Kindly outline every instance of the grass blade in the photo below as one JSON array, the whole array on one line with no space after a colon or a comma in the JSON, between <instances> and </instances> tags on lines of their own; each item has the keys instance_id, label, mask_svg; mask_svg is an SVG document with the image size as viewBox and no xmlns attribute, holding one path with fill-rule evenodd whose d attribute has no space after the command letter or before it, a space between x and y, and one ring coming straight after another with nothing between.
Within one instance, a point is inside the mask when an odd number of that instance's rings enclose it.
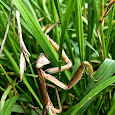
<instances>
[{"instance_id":1,"label":"grass blade","mask_svg":"<svg viewBox=\"0 0 115 115\"><path fill-rule=\"evenodd\" d=\"M8 99L5 104L1 112L0 111L0 115L11 115L12 109L15 103L18 98L18 96L14 96L14 97Z\"/></svg>"},{"instance_id":2,"label":"grass blade","mask_svg":"<svg viewBox=\"0 0 115 115\"><path fill-rule=\"evenodd\" d=\"M2 97L1 98L0 109L2 110L3 107L6 99L9 93L12 88L12 86L10 84L8 87L4 92Z\"/></svg>"}]
</instances>

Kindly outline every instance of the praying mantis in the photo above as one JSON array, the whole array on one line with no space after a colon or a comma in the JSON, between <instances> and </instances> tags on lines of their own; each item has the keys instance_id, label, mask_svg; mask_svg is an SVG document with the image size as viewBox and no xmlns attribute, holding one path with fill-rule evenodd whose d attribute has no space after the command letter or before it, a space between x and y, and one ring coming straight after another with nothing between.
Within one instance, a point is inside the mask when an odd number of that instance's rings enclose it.
<instances>
[{"instance_id":1,"label":"praying mantis","mask_svg":"<svg viewBox=\"0 0 115 115\"><path fill-rule=\"evenodd\" d=\"M42 69L43 67L44 66L50 63L50 62L44 54L40 54L37 59L36 64L36 72L37 70L39 84L41 91L43 97L44 103L43 115L47 115L49 112L49 111L53 114L51 115L56 115L56 113L60 113L62 110L59 97L57 90L56 88L56 92L59 108L59 109L54 108L54 107L47 92L45 80L46 79L50 80L50 81L59 87L65 90L68 90L72 88L81 78L86 66L87 66L89 71L89 75L93 78L94 81L98 81L94 79L93 74L92 76L93 71L92 67L88 61L86 61L82 62L82 63L78 69L75 73L72 78L69 82L68 85L65 84L60 81L50 74L52 74L56 73L60 70L59 69L58 67L46 69L45 71ZM62 60L67 64L61 67L61 72L62 72L71 68L72 67L72 63L71 62L67 56L64 50L62 52ZM56 23L52 25L46 30L45 35L49 41L56 51L58 54L59 50L59 45L50 38L47 34L52 28L58 24L59 23Z\"/></svg>"},{"instance_id":2,"label":"praying mantis","mask_svg":"<svg viewBox=\"0 0 115 115\"><path fill-rule=\"evenodd\" d=\"M50 63L50 62L44 54L40 54L37 59L36 64L36 72L37 70L39 84L41 91L43 97L44 103L43 115L48 115L49 113L49 111L52 115L56 115L56 114L61 112L62 110L62 109L58 93L57 89L56 88L56 92L59 108L60 109L56 109L53 105L48 94L46 87L45 79L47 79L59 87L65 90L67 90L71 89L74 85L78 83L78 82L81 78L86 66L87 66L89 71L89 75L91 76L94 81L98 81L101 77L97 80L95 80L92 74L93 74L93 69L89 62L87 61L82 62L80 66L71 79L68 84L68 85L65 84L60 81L50 74L56 73L60 70L59 69L58 67L46 69L45 72L42 68L46 65ZM62 60L67 64L61 67L61 72L62 72L71 68L72 67L72 63L71 62L67 56L64 50L62 52ZM59 50L59 45L50 38L47 34L52 28L58 24L59 23L56 23L52 25L46 30L45 35L49 41L56 51L58 54ZM106 9L102 19L101 18L100 23L102 23L102 21L103 21L105 17L113 6L115 2L115 0L111 0L107 7L107 9ZM54 86L50 85L51 87L55 88Z\"/></svg>"}]
</instances>

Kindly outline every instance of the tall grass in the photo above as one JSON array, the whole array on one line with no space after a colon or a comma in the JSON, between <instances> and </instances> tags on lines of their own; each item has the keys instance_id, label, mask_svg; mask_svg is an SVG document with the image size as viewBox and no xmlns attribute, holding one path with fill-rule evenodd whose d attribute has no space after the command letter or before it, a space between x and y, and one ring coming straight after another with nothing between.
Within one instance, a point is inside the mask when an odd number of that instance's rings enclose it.
<instances>
[{"instance_id":1,"label":"tall grass","mask_svg":"<svg viewBox=\"0 0 115 115\"><path fill-rule=\"evenodd\" d=\"M70 115L93 114L106 114L110 115L115 112L114 106L114 102L115 98L114 91L115 85L114 87L115 77L114 75L115 71L115 50L115 17L114 13L115 9L115 5L111 10L105 18L104 26L99 24L99 20L101 17L101 12L106 9L109 0L72 0L74 1L68 0L22 0L12 0L14 4L13 13L8 34L4 49L2 54L0 54L0 91L1 98L0 105L0 115L7 114L5 115L10 115L12 111L16 115L20 113L33 115L37 114L32 107L40 107L36 111L40 114L42 113L43 105L42 97L37 82L35 83L37 80L37 76L35 66L30 64L33 63L41 52L46 54L51 63L47 68L52 67L60 67L65 63L62 61L62 49L64 49L67 55L72 62L73 65L71 69L61 73L60 80L66 84L67 84L82 62L86 60L90 62L93 67L94 71L94 75L95 79L102 78L95 83L88 75L88 70L86 69L81 80L70 90L66 91L60 88L59 89L59 93L63 110L60 114ZM30 58L30 62L26 65L30 67L25 70L22 82L18 82L20 74L19 67L19 59L21 51L19 43L18 32L17 24L15 19L15 29L13 26L13 16L16 17L15 11L17 8L20 12L21 16L21 22L23 38L26 46L30 53L31 54ZM10 0L5 1L1 0L0 3L0 46L4 37L8 20L10 9ZM60 48L58 54L47 39L44 33L40 28L48 24L49 26L59 20L61 24L57 25L50 33L48 33L51 38L59 44ZM48 87L48 92L54 106L58 108L56 93L54 93L54 89ZM98 27L100 27L104 57L104 61L102 58L102 53L101 53L99 40L97 32ZM45 18L40 21L38 19L42 18ZM52 84L51 82L46 80L48 83ZM104 5L104 9L102 9L102 5ZM56 73L55 76L59 76Z\"/></svg>"}]
</instances>

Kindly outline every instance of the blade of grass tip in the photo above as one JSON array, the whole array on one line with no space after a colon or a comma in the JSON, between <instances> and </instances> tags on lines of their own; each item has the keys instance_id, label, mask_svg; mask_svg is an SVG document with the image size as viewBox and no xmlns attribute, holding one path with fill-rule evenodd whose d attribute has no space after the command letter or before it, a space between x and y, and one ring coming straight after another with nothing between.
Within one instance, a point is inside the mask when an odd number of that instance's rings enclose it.
<instances>
[{"instance_id":1,"label":"blade of grass tip","mask_svg":"<svg viewBox=\"0 0 115 115\"><path fill-rule=\"evenodd\" d=\"M97 0L93 0L93 7L95 20L96 26L98 29L99 25L99 18L100 14L98 2Z\"/></svg>"},{"instance_id":2,"label":"blade of grass tip","mask_svg":"<svg viewBox=\"0 0 115 115\"><path fill-rule=\"evenodd\" d=\"M93 47L85 38L84 41L85 46L86 45L95 52L98 57L99 55L99 54Z\"/></svg>"},{"instance_id":3,"label":"blade of grass tip","mask_svg":"<svg viewBox=\"0 0 115 115\"><path fill-rule=\"evenodd\" d=\"M57 11L59 18L59 19L61 22L62 24L63 22L63 17L60 5L59 0L54 0Z\"/></svg>"},{"instance_id":4,"label":"blade of grass tip","mask_svg":"<svg viewBox=\"0 0 115 115\"><path fill-rule=\"evenodd\" d=\"M5 91L4 88L3 89L0 85L0 90L2 90L4 92Z\"/></svg>"},{"instance_id":5,"label":"blade of grass tip","mask_svg":"<svg viewBox=\"0 0 115 115\"><path fill-rule=\"evenodd\" d=\"M1 110L0 111L1 111L4 105L6 99L9 93L12 88L12 86L10 84L4 92L1 98L0 108Z\"/></svg>"},{"instance_id":6,"label":"blade of grass tip","mask_svg":"<svg viewBox=\"0 0 115 115\"><path fill-rule=\"evenodd\" d=\"M72 40L70 40L71 43L74 48L76 54L79 55L80 53L79 52L79 48L77 44Z\"/></svg>"},{"instance_id":7,"label":"blade of grass tip","mask_svg":"<svg viewBox=\"0 0 115 115\"><path fill-rule=\"evenodd\" d=\"M53 17L54 23L58 22L58 17L55 5L54 0L51 0L51 4L53 12ZM56 36L57 40L56 40L59 45L59 36L58 25L56 26L55 27Z\"/></svg>"},{"instance_id":8,"label":"blade of grass tip","mask_svg":"<svg viewBox=\"0 0 115 115\"><path fill-rule=\"evenodd\" d=\"M59 70L61 70L61 61L60 61L62 57L62 54L63 44L67 30L67 28L69 21L71 15L74 9L75 4L75 0L73 0L73 2L70 1L72 0L68 0L66 11L64 16L63 21L61 28L61 34L60 43L59 47L60 45L59 52Z\"/></svg>"},{"instance_id":9,"label":"blade of grass tip","mask_svg":"<svg viewBox=\"0 0 115 115\"><path fill-rule=\"evenodd\" d=\"M44 1L42 0L41 0L42 2L43 8L45 12L46 13L48 18L51 20L51 18L48 10Z\"/></svg>"},{"instance_id":10,"label":"blade of grass tip","mask_svg":"<svg viewBox=\"0 0 115 115\"><path fill-rule=\"evenodd\" d=\"M27 25L30 29L33 35L39 43L39 44L49 58L52 63L53 66L57 66L58 65L57 63L58 57L57 53L46 37L39 26L29 12L21 0L16 0L18 1L13 0L13 2L17 8L20 12Z\"/></svg>"},{"instance_id":11,"label":"blade of grass tip","mask_svg":"<svg viewBox=\"0 0 115 115\"><path fill-rule=\"evenodd\" d=\"M115 76L112 77L105 81L101 84L99 85L86 95L77 105L75 105L73 110L71 114L71 115L75 115L80 108L87 102L96 95L104 89L110 85L115 82Z\"/></svg>"},{"instance_id":12,"label":"blade of grass tip","mask_svg":"<svg viewBox=\"0 0 115 115\"><path fill-rule=\"evenodd\" d=\"M81 62L83 62L85 58L84 55L84 41L83 28L82 15L81 6L81 2L78 0L77 0L75 4L76 4L75 13L75 18L74 20L73 18L75 27L77 38L78 38L78 42L80 53Z\"/></svg>"}]
</instances>

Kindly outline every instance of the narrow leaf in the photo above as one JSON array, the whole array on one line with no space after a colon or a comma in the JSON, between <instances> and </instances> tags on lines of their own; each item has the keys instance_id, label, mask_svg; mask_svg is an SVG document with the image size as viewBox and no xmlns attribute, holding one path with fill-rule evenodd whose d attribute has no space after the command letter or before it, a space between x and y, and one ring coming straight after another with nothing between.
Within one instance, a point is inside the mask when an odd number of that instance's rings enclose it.
<instances>
[{"instance_id":1,"label":"narrow leaf","mask_svg":"<svg viewBox=\"0 0 115 115\"><path fill-rule=\"evenodd\" d=\"M14 96L14 97L8 99L5 104L1 112L0 111L0 115L11 115L12 109L15 103L18 98L18 96Z\"/></svg>"}]
</instances>

